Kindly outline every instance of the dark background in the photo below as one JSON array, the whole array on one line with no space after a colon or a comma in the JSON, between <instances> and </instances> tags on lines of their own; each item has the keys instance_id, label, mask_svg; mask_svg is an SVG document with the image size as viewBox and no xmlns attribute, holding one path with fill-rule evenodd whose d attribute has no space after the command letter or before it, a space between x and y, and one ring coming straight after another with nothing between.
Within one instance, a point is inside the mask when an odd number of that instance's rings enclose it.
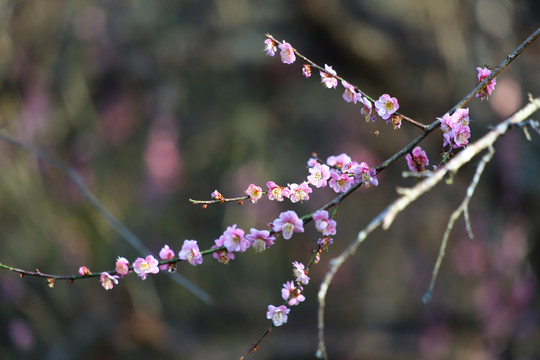
<instances>
[{"instance_id":1,"label":"dark background","mask_svg":"<svg viewBox=\"0 0 540 360\"><path fill-rule=\"evenodd\" d=\"M306 203L291 205L262 200L256 205L192 206L188 198L207 199L215 188L227 196L240 196L250 183L264 185L269 179L283 185L305 180L306 162L313 151L324 158L344 152L375 167L420 133L406 124L397 132L380 120L365 124L358 106L342 101L342 87L329 91L319 84L318 71L307 81L301 74L301 61L288 66L262 52L265 32L285 40L319 65L330 64L339 74L376 99L385 92L398 98L401 112L426 124L445 113L476 86L476 65L497 65L540 24L538 1L408 1L386 0L354 1L252 1L248 0L182 1L27 1L0 2L0 121L2 131L66 162L80 173L96 196L155 253L166 243L178 253L184 239L196 239L204 250L231 224L262 229L283 211L292 208L302 216L320 207L335 195L330 189L317 190ZM470 213L475 239L468 240L462 219L456 223L431 303L422 304L449 215L458 206L474 173L476 159L455 176L453 185L440 185L401 214L389 231L376 231L341 269L328 292L326 314L326 338L330 357L339 359L540 359L540 316L538 291L540 267L540 137L527 142L522 132L516 130L497 143L495 157L488 166L471 203ZM0 271L0 353L2 359L234 359L242 355L267 327L266 305L281 303L281 284L291 278L291 261L307 262L318 237L311 223L305 231L259 255L250 250L225 266L208 257L197 268L181 263L178 272L208 292L213 302L206 304L162 273L142 281L132 274L110 291L104 291L96 279L58 283L50 290L44 280ZM139 255L85 201L65 175L30 154L0 142L0 261L13 266L58 274L74 274L82 264L97 272L112 268L118 255L133 261ZM400 177L407 164L403 159L379 175L380 186L357 191L340 207L335 243L310 273L312 280L305 290L306 301L291 311L288 324L275 330L249 359L311 359L316 349L316 294L329 260L345 248L368 221L396 198L395 186L412 186L416 181ZM490 102L471 101L472 141L526 103L527 94L540 95L540 44L534 43L501 74ZM440 160L442 136L436 131L422 143L433 165Z\"/></svg>"}]
</instances>

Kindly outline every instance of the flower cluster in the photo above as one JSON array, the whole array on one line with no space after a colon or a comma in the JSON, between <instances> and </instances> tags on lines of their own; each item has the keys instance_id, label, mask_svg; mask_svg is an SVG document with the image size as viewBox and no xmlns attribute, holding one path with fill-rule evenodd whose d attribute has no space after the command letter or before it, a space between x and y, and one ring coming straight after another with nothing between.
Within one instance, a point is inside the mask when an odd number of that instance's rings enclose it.
<instances>
[{"instance_id":1,"label":"flower cluster","mask_svg":"<svg viewBox=\"0 0 540 360\"><path fill-rule=\"evenodd\" d=\"M475 97L480 98L482 101L488 99L489 95L490 97L496 85L496 80L494 77L480 92L475 95ZM491 71L487 68L483 68L477 67L478 74L477 75L478 80L479 84L481 82L488 77L491 73Z\"/></svg>"},{"instance_id":2,"label":"flower cluster","mask_svg":"<svg viewBox=\"0 0 540 360\"><path fill-rule=\"evenodd\" d=\"M409 169L414 172L420 172L425 170L425 168L429 163L426 153L422 149L418 146L413 149L412 154L407 154L406 159Z\"/></svg>"},{"instance_id":3,"label":"flower cluster","mask_svg":"<svg viewBox=\"0 0 540 360\"><path fill-rule=\"evenodd\" d=\"M448 145L455 149L462 147L468 144L468 140L470 136L469 119L469 108L456 110L452 115L446 114L442 118L438 118L441 123L441 129L443 132L443 147Z\"/></svg>"},{"instance_id":4,"label":"flower cluster","mask_svg":"<svg viewBox=\"0 0 540 360\"><path fill-rule=\"evenodd\" d=\"M346 102L363 104L361 113L366 120L374 122L377 114L388 123L392 123L395 129L400 128L402 117L395 113L399 108L399 104L396 98L384 93L378 100L374 102L376 113L372 102L368 96L364 94L358 89L344 80L340 80L344 89L343 98ZM265 40L265 50L268 56L275 56L278 46L281 51L280 53L282 62L286 64L292 64L296 59L295 50L290 44L284 41L280 44L270 37ZM323 86L329 89L335 89L338 85L338 79L337 72L330 66L326 64L323 69L313 64L304 64L302 67L302 74L307 78L311 77L312 69L314 66L320 69L319 73Z\"/></svg>"}]
</instances>

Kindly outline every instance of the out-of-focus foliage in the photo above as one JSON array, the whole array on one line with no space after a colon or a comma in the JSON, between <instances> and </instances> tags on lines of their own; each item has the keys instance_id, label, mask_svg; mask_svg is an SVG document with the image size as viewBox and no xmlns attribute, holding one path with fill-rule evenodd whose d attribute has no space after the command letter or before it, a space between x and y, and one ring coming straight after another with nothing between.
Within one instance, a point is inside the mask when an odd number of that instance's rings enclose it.
<instances>
[{"instance_id":1,"label":"out-of-focus foliage","mask_svg":"<svg viewBox=\"0 0 540 360\"><path fill-rule=\"evenodd\" d=\"M398 132L381 122L365 124L358 106L343 102L340 90L326 90L316 77L303 79L300 64L286 65L262 52L265 32L287 41L317 63L332 65L339 74L374 97L387 93L400 99L400 111L426 124L441 116L476 85L476 65L496 65L538 26L540 9L537 1L402 1L394 0L338 1L318 0L290 1L208 0L196 1L3 1L0 5L0 120L2 131L59 158L75 168L105 205L156 253L166 243L178 252L184 239L197 239L202 248L209 248L228 225L262 228L289 207L304 215L323 205L334 194L328 189L316 192L308 202L287 207L261 200L259 204L212 206L205 210L188 204L188 198L207 199L216 187L226 196L239 196L249 184L301 182L307 174L305 164L312 151L323 157L346 152L358 161L376 165L408 143L419 131L406 125ZM454 230L431 304L421 304L449 214L460 202L475 165L455 176L453 185L440 186L399 217L393 227L370 238L340 272L327 298L327 343L332 359L480 359L491 358L530 359L540 357L540 314L538 306L538 276L540 269L540 140L528 143L517 130L502 139L471 203L471 218L476 238L468 241L462 221ZM131 275L108 293L95 281L59 282L50 290L43 279L19 278L13 272L0 272L0 352L2 359L228 359L240 356L268 325L265 316L267 304L281 304L280 285L291 278L291 261L306 261L317 237L312 225L305 231L259 255L249 250L225 267L208 257L197 269L181 263L179 272L209 292L214 302L205 304L161 273L143 281ZM139 255L87 204L67 177L31 155L0 142L0 261L14 266L62 274L75 273L81 264L95 271L111 269L118 255L133 260ZM316 346L316 290L329 260L354 239L356 232L395 197L395 187L412 185L413 180L399 178L406 166L405 159L380 175L380 187L356 192L340 209L335 244L310 274L312 282L306 289L306 301L290 313L289 323L273 332L251 358L312 359ZM525 103L527 93L540 94L540 44L534 44L497 79L497 88L489 102L471 102L472 140ZM441 152L441 136L433 133L422 145L435 164Z\"/></svg>"}]
</instances>

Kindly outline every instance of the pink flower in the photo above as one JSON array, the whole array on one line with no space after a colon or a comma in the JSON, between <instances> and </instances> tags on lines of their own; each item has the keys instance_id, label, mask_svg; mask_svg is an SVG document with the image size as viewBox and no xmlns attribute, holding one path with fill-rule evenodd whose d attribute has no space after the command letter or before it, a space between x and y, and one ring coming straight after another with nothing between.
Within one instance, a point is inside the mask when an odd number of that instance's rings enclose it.
<instances>
[{"instance_id":1,"label":"pink flower","mask_svg":"<svg viewBox=\"0 0 540 360\"><path fill-rule=\"evenodd\" d=\"M81 266L78 271L79 275L81 275L82 276L91 274L91 272L88 267L84 266Z\"/></svg>"},{"instance_id":2,"label":"pink flower","mask_svg":"<svg viewBox=\"0 0 540 360\"><path fill-rule=\"evenodd\" d=\"M421 149L422 148L418 146L413 149L412 154L407 154L406 159L408 166L411 171L418 172L424 171L426 166L430 163L425 152Z\"/></svg>"},{"instance_id":3,"label":"pink flower","mask_svg":"<svg viewBox=\"0 0 540 360\"><path fill-rule=\"evenodd\" d=\"M274 306L269 304L267 314L267 319L271 319L275 327L280 326L287 322L288 319L287 314L291 311L284 305L277 307Z\"/></svg>"},{"instance_id":4,"label":"pink flower","mask_svg":"<svg viewBox=\"0 0 540 360\"><path fill-rule=\"evenodd\" d=\"M250 242L250 246L254 248L256 252L261 252L267 249L274 244L275 238L268 230L259 230L252 228L250 229L250 233L244 237Z\"/></svg>"},{"instance_id":5,"label":"pink flower","mask_svg":"<svg viewBox=\"0 0 540 360\"><path fill-rule=\"evenodd\" d=\"M303 222L297 215L294 211L290 210L280 214L279 218L275 219L271 225L275 232L282 232L283 238L289 240L294 232L304 232Z\"/></svg>"},{"instance_id":6,"label":"pink flower","mask_svg":"<svg viewBox=\"0 0 540 360\"><path fill-rule=\"evenodd\" d=\"M265 44L265 49L264 49L267 53L268 56L274 56L277 50L276 43L274 40L270 39L267 38L264 42Z\"/></svg>"},{"instance_id":7,"label":"pink flower","mask_svg":"<svg viewBox=\"0 0 540 360\"><path fill-rule=\"evenodd\" d=\"M287 199L290 195L290 190L287 188L278 186L275 182L272 181L268 181L266 185L267 185L268 189L267 195L270 200L272 200L283 201L283 197L287 197Z\"/></svg>"},{"instance_id":8,"label":"pink flower","mask_svg":"<svg viewBox=\"0 0 540 360\"><path fill-rule=\"evenodd\" d=\"M326 236L319 238L318 243L321 247L322 249L326 249L327 251L329 244L330 246L333 242L333 239L329 236Z\"/></svg>"},{"instance_id":9,"label":"pink flower","mask_svg":"<svg viewBox=\"0 0 540 360\"><path fill-rule=\"evenodd\" d=\"M296 261L292 263L293 267L293 273L295 277L297 282L304 284L302 285L306 285L308 284L310 279L307 274L307 273L303 264Z\"/></svg>"},{"instance_id":10,"label":"pink flower","mask_svg":"<svg viewBox=\"0 0 540 360\"><path fill-rule=\"evenodd\" d=\"M310 174L307 178L309 182L314 186L318 188L325 187L327 186L327 182L330 177L330 170L328 166L324 164L316 163L313 167L309 168L308 170Z\"/></svg>"},{"instance_id":11,"label":"pink flower","mask_svg":"<svg viewBox=\"0 0 540 360\"><path fill-rule=\"evenodd\" d=\"M464 109L457 109L451 116L447 113L442 118L438 118L441 123L441 129L443 132L443 147L448 145L454 148L459 148L467 145L470 134L468 108Z\"/></svg>"},{"instance_id":12,"label":"pink flower","mask_svg":"<svg viewBox=\"0 0 540 360\"><path fill-rule=\"evenodd\" d=\"M339 173L333 169L330 171L330 175L329 186L337 193L342 193L347 191L352 185L354 178L345 173Z\"/></svg>"},{"instance_id":13,"label":"pink flower","mask_svg":"<svg viewBox=\"0 0 540 360\"><path fill-rule=\"evenodd\" d=\"M262 188L253 184L250 184L248 188L245 191L246 195L248 195L249 196L252 203L256 203L262 196Z\"/></svg>"},{"instance_id":14,"label":"pink flower","mask_svg":"<svg viewBox=\"0 0 540 360\"><path fill-rule=\"evenodd\" d=\"M109 290L113 288L115 284L118 284L118 276L114 275L114 276L106 272L102 272L100 276L100 282L102 286L105 290Z\"/></svg>"},{"instance_id":15,"label":"pink flower","mask_svg":"<svg viewBox=\"0 0 540 360\"><path fill-rule=\"evenodd\" d=\"M235 257L234 254L226 249L222 250L220 250L213 253L213 257L223 264L228 264L229 260L234 260ZM212 246L212 249L220 248L224 246L225 238L227 238L223 235L221 235L220 238L215 240L215 244L216 245Z\"/></svg>"},{"instance_id":16,"label":"pink flower","mask_svg":"<svg viewBox=\"0 0 540 360\"><path fill-rule=\"evenodd\" d=\"M361 162L354 170L355 178L356 178L360 181L362 181L365 187L370 187L368 186L372 185L378 186L378 180L376 176L376 170L369 167L366 162Z\"/></svg>"},{"instance_id":17,"label":"pink flower","mask_svg":"<svg viewBox=\"0 0 540 360\"><path fill-rule=\"evenodd\" d=\"M174 250L170 249L168 245L164 245L164 247L160 250L159 255L159 257L163 260L169 260L173 259L175 256ZM162 264L164 265L159 265L160 270L168 270L170 267L170 265L175 265L173 264Z\"/></svg>"},{"instance_id":18,"label":"pink flower","mask_svg":"<svg viewBox=\"0 0 540 360\"><path fill-rule=\"evenodd\" d=\"M399 109L399 105L397 99L393 97L391 97L387 94L383 94L375 103L375 106L380 117L385 120L389 119L391 115Z\"/></svg>"},{"instance_id":19,"label":"pink flower","mask_svg":"<svg viewBox=\"0 0 540 360\"><path fill-rule=\"evenodd\" d=\"M249 241L245 239L244 234L244 230L237 228L236 223L235 225L228 227L226 231L223 234L224 237L223 246L225 246L229 252L245 252L250 245Z\"/></svg>"},{"instance_id":20,"label":"pink flower","mask_svg":"<svg viewBox=\"0 0 540 360\"><path fill-rule=\"evenodd\" d=\"M292 203L295 203L299 201L301 202L305 200L309 200L309 196L308 194L312 192L312 189L308 186L307 182L304 182L299 185L295 183L291 184L288 185L290 192L290 199Z\"/></svg>"},{"instance_id":21,"label":"pink flower","mask_svg":"<svg viewBox=\"0 0 540 360\"><path fill-rule=\"evenodd\" d=\"M149 255L145 258L138 257L133 264L133 269L142 280L145 280L149 273L155 274L159 272L158 264L158 260L151 255Z\"/></svg>"},{"instance_id":22,"label":"pink flower","mask_svg":"<svg viewBox=\"0 0 540 360\"><path fill-rule=\"evenodd\" d=\"M196 240L185 240L182 247L181 251L179 253L179 258L182 260L188 261L191 265L195 266L203 263L203 258L201 254Z\"/></svg>"},{"instance_id":23,"label":"pink flower","mask_svg":"<svg viewBox=\"0 0 540 360\"><path fill-rule=\"evenodd\" d=\"M343 99L347 102L351 102L356 103L358 99L357 100L357 95L355 87L346 82L347 81L342 80L342 84L345 89L345 90L343 94Z\"/></svg>"},{"instance_id":24,"label":"pink flower","mask_svg":"<svg viewBox=\"0 0 540 360\"><path fill-rule=\"evenodd\" d=\"M325 210L320 210L315 212L312 217L315 222L316 229L321 232L325 236L332 235L336 235L336 221L329 218L329 213Z\"/></svg>"},{"instance_id":25,"label":"pink flower","mask_svg":"<svg viewBox=\"0 0 540 360\"><path fill-rule=\"evenodd\" d=\"M475 95L475 97L480 98L482 101L488 99L489 95L490 97L496 85L496 80L494 77L486 86L485 88ZM491 71L487 68L483 68L477 67L478 75L477 73L478 82L480 83L490 75L491 75Z\"/></svg>"},{"instance_id":26,"label":"pink flower","mask_svg":"<svg viewBox=\"0 0 540 360\"><path fill-rule=\"evenodd\" d=\"M304 64L302 68L302 74L307 78L311 77L311 65L305 64Z\"/></svg>"},{"instance_id":27,"label":"pink flower","mask_svg":"<svg viewBox=\"0 0 540 360\"><path fill-rule=\"evenodd\" d=\"M296 61L296 56L295 56L293 47L289 44L287 42L283 41L281 45L278 46L281 50L280 54L282 62L286 64L291 64Z\"/></svg>"},{"instance_id":28,"label":"pink flower","mask_svg":"<svg viewBox=\"0 0 540 360\"><path fill-rule=\"evenodd\" d=\"M302 289L301 287L297 289L292 281L289 281L284 284L283 283L283 288L281 291L282 296L283 300L288 300L287 305L292 306L297 305L305 300L305 296L301 293Z\"/></svg>"},{"instance_id":29,"label":"pink flower","mask_svg":"<svg viewBox=\"0 0 540 360\"><path fill-rule=\"evenodd\" d=\"M359 100L363 105L362 110L361 108L361 113L364 117L367 123L371 120L373 122L377 121L376 120L376 117L374 111L373 113L373 109L371 101L366 97L359 96Z\"/></svg>"},{"instance_id":30,"label":"pink flower","mask_svg":"<svg viewBox=\"0 0 540 360\"><path fill-rule=\"evenodd\" d=\"M336 167L340 169L344 166L352 161L352 160L347 154L343 153L337 156L329 156L326 162L328 166L332 167Z\"/></svg>"},{"instance_id":31,"label":"pink flower","mask_svg":"<svg viewBox=\"0 0 540 360\"><path fill-rule=\"evenodd\" d=\"M224 200L224 198L221 193L217 190L214 190L211 194L212 199L217 200Z\"/></svg>"},{"instance_id":32,"label":"pink flower","mask_svg":"<svg viewBox=\"0 0 540 360\"><path fill-rule=\"evenodd\" d=\"M117 261L116 262L116 271L119 275L124 276L125 276L128 274L129 270L129 261L124 257L118 257Z\"/></svg>"},{"instance_id":33,"label":"pink flower","mask_svg":"<svg viewBox=\"0 0 540 360\"><path fill-rule=\"evenodd\" d=\"M334 76L338 75L337 74L332 68L332 66L329 66L325 64L325 71L320 71L321 81L325 87L329 88L328 89L332 88L336 88L338 84L338 80Z\"/></svg>"}]
</instances>

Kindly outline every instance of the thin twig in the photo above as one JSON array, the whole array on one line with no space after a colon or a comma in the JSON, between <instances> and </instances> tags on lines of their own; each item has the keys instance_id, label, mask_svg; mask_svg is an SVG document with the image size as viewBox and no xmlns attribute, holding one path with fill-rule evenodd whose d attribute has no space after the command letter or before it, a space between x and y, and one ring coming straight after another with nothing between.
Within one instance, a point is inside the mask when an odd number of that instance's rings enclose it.
<instances>
[{"instance_id":1,"label":"thin twig","mask_svg":"<svg viewBox=\"0 0 540 360\"><path fill-rule=\"evenodd\" d=\"M145 247L141 241L106 208L88 188L82 178L76 171L57 159L52 157L41 151L37 148L21 142L0 131L0 140L19 148L32 154L42 161L57 169L69 177L88 203L106 220L117 233L142 255L146 255L151 253L149 249ZM207 304L212 300L208 293L186 278L179 274L169 274L174 281L185 288ZM36 276L41 276L38 272L32 272L19 269L0 264L0 268L9 269L17 269L20 274ZM66 276L52 275L41 277L53 278L61 280L74 280L80 277L70 275Z\"/></svg>"},{"instance_id":2,"label":"thin twig","mask_svg":"<svg viewBox=\"0 0 540 360\"><path fill-rule=\"evenodd\" d=\"M432 293L438 274L443 258L444 258L448 240L450 233L454 226L455 222L460 216L463 213L465 220L467 231L470 238L472 240L474 236L472 230L470 222L468 208L470 200L476 188L487 163L492 159L494 152L493 148L490 146L488 151L482 158L478 165L474 176L466 191L466 195L459 207L451 214L443 237L436 262L432 273L432 277L428 289L423 298L423 302L427 303L430 301Z\"/></svg>"}]
</instances>

